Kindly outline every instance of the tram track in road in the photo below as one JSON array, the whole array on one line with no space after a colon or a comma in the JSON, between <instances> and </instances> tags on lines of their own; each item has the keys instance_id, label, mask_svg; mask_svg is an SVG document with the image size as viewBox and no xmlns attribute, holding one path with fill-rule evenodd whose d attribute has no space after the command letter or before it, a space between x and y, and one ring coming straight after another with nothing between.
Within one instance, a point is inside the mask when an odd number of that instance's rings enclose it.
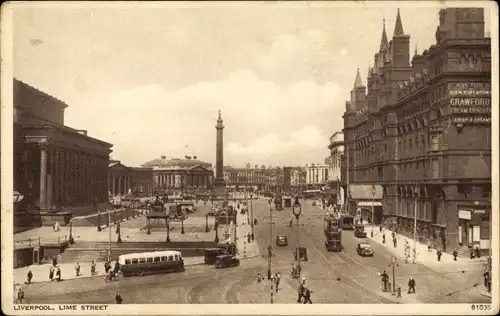
<instances>
[{"instance_id":1,"label":"tram track in road","mask_svg":"<svg viewBox=\"0 0 500 316\"><path fill-rule=\"evenodd\" d=\"M207 302L210 303L238 303L238 299L234 297L231 290L242 280L254 278L262 269L262 267L258 266L257 267L241 268L235 267L228 271L224 269L218 271L217 274L193 285L185 294L184 302L188 304L203 304L206 299L203 299L205 292L213 296L218 300L222 300L222 302ZM226 286L219 286L222 282Z\"/></svg>"},{"instance_id":2,"label":"tram track in road","mask_svg":"<svg viewBox=\"0 0 500 316\"><path fill-rule=\"evenodd\" d=\"M336 281L346 286L352 290L360 292L369 292L372 296L366 295L362 298L367 299L371 302L365 302L367 303L378 303L393 304L394 302L381 296L375 291L364 285L356 280L349 277L342 273L340 265L342 264L342 267L349 266L349 263L343 258L341 252L336 253L337 257L341 260L341 263L333 263L316 247L314 242L311 244L313 248L320 257L334 270L338 272L337 279ZM307 232L309 236L304 236L304 239L309 240L311 237L315 239L312 235L311 231L307 228L304 228Z\"/></svg>"}]
</instances>

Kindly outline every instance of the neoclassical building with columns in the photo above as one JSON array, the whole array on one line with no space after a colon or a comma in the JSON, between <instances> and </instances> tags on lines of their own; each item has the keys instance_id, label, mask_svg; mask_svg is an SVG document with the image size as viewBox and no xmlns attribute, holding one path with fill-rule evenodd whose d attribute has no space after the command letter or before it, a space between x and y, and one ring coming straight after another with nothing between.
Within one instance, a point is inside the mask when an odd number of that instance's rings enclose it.
<instances>
[{"instance_id":1,"label":"neoclassical building with columns","mask_svg":"<svg viewBox=\"0 0 500 316\"><path fill-rule=\"evenodd\" d=\"M155 159L142 165L143 168L152 168L153 172L153 191L157 194L186 193L205 192L212 189L212 185L214 176L213 171L212 164L198 160L196 156L191 157L187 156L183 159L176 158L168 159L162 155L159 159Z\"/></svg>"},{"instance_id":2,"label":"neoclassical building with columns","mask_svg":"<svg viewBox=\"0 0 500 316\"><path fill-rule=\"evenodd\" d=\"M43 92L21 81L14 79L14 127L14 155L13 159L14 181L14 189L25 196L18 209L41 215L59 212L80 213L82 209L91 208L95 204L108 203L107 188L108 167L112 144L90 137L85 130L78 130L64 125L64 112L68 105L62 101ZM31 223L24 223L25 227Z\"/></svg>"}]
</instances>

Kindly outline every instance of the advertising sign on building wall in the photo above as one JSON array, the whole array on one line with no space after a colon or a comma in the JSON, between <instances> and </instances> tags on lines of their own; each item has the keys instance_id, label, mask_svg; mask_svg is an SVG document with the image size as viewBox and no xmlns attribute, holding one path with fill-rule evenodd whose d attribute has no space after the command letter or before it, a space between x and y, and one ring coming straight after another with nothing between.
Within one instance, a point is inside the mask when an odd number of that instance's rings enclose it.
<instances>
[{"instance_id":1,"label":"advertising sign on building wall","mask_svg":"<svg viewBox=\"0 0 500 316\"><path fill-rule=\"evenodd\" d=\"M452 121L457 124L470 124L474 125L487 124L491 124L491 83L450 83L448 85L450 110L453 116Z\"/></svg>"}]
</instances>

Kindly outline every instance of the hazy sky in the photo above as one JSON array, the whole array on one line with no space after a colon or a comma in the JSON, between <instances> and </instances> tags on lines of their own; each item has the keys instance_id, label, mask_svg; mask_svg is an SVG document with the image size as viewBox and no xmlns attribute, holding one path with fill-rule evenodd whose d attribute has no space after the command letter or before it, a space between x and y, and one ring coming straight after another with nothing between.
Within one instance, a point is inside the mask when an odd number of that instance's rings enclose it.
<instances>
[{"instance_id":1,"label":"hazy sky","mask_svg":"<svg viewBox=\"0 0 500 316\"><path fill-rule=\"evenodd\" d=\"M244 4L231 3L190 5L154 4L154 8L139 7L137 3L127 10L115 4L113 8L90 3L94 7L58 6L34 8L33 3L14 8L14 76L68 103L65 118L67 126L88 130L89 135L114 144L112 157L126 164L138 165L163 155L170 158L184 156L186 144L190 155L194 148L199 159L214 163L215 155L215 127L218 109L222 110L224 122L225 164L241 166L248 162L253 164L292 165L323 161L328 154L328 137L342 128L342 114L358 67L365 83L368 65L379 46L382 30L382 21L385 16L387 35L391 40L398 4L400 8L404 30L410 37L412 55L416 44L420 52L434 43L439 9L431 2L418 6L394 2L369 8L370 3L363 2L354 6L349 3L326 5L319 3L278 4L274 3Z\"/></svg>"}]
</instances>

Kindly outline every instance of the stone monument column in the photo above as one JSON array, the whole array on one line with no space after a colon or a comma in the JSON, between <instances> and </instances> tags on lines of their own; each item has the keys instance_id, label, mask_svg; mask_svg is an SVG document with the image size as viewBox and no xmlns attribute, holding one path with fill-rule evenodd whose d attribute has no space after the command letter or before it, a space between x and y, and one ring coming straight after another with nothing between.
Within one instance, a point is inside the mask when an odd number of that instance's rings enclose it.
<instances>
[{"instance_id":1,"label":"stone monument column","mask_svg":"<svg viewBox=\"0 0 500 316\"><path fill-rule=\"evenodd\" d=\"M214 189L215 195L220 196L225 196L226 191L224 178L223 175L223 131L224 127L223 122L220 109L218 113L218 118L216 128L216 172L214 182Z\"/></svg>"}]
</instances>

